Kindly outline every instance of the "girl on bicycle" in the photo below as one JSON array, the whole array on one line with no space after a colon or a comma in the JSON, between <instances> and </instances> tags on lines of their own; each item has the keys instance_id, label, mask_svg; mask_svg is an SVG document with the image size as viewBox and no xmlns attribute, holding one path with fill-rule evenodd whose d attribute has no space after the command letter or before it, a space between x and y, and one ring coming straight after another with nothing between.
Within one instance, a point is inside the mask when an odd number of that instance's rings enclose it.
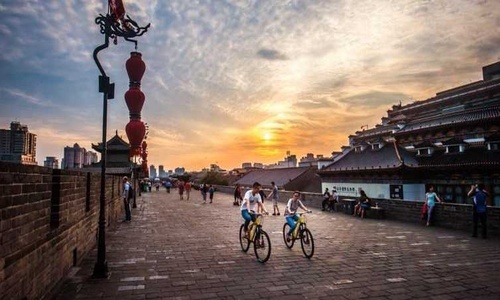
<instances>
[{"instance_id":1,"label":"girl on bicycle","mask_svg":"<svg viewBox=\"0 0 500 300\"><path fill-rule=\"evenodd\" d=\"M300 192L296 191L295 191L292 198L290 199L289 200L285 209L285 215L286 221L290 227L290 229L286 237L288 242L290 239L290 237L294 229L295 229L296 223L299 219L299 216L296 214L299 207L304 210L308 212L311 212L311 210L308 210L303 204L300 200Z\"/></svg>"},{"instance_id":2,"label":"girl on bicycle","mask_svg":"<svg viewBox=\"0 0 500 300\"><path fill-rule=\"evenodd\" d=\"M261 186L257 181L253 185L252 189L247 191L243 199L242 204L240 208L242 216L245 220L244 227L245 234L248 230L248 226L250 221L256 221L256 216L255 212L256 210L256 206L260 207L265 214L268 214L268 212L264 205L259 193Z\"/></svg>"}]
</instances>

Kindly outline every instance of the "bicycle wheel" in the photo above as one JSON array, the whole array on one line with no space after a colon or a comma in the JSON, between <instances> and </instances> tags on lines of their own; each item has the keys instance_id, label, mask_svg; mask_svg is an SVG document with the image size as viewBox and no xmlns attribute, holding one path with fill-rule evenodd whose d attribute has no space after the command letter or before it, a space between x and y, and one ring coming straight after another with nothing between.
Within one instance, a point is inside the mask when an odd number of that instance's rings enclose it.
<instances>
[{"instance_id":1,"label":"bicycle wheel","mask_svg":"<svg viewBox=\"0 0 500 300\"><path fill-rule=\"evenodd\" d=\"M270 239L268 235L264 230L260 229L260 233L256 234L256 238L254 240L254 249L257 259L260 263L264 263L270 258L271 250L271 243Z\"/></svg>"},{"instance_id":2,"label":"bicycle wheel","mask_svg":"<svg viewBox=\"0 0 500 300\"><path fill-rule=\"evenodd\" d=\"M250 244L250 242L246 235L244 231L244 224L242 224L240 228L239 235L240 243L242 250L242 251L247 252L249 248Z\"/></svg>"},{"instance_id":3,"label":"bicycle wheel","mask_svg":"<svg viewBox=\"0 0 500 300\"><path fill-rule=\"evenodd\" d=\"M314 242L312 234L309 229L305 228L300 233L301 247L303 252L306 257L310 259L313 256L314 252Z\"/></svg>"},{"instance_id":4,"label":"bicycle wheel","mask_svg":"<svg viewBox=\"0 0 500 300\"><path fill-rule=\"evenodd\" d=\"M289 231L290 227L288 224L289 223L285 223L283 227L283 239L285 244L287 248L291 249L293 247L294 243L294 239L292 237L288 242L286 236Z\"/></svg>"}]
</instances>

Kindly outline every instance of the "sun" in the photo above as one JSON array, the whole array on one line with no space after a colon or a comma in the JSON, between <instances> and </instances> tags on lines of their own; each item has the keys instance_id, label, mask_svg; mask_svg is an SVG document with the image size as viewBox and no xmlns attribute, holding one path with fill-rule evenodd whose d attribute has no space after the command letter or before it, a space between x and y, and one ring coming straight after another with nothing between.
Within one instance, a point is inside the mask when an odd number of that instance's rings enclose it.
<instances>
[{"instance_id":1,"label":"sun","mask_svg":"<svg viewBox=\"0 0 500 300\"><path fill-rule=\"evenodd\" d=\"M264 139L262 140L269 141L273 138L272 137L271 133L267 132L265 133L264 133L262 137Z\"/></svg>"}]
</instances>

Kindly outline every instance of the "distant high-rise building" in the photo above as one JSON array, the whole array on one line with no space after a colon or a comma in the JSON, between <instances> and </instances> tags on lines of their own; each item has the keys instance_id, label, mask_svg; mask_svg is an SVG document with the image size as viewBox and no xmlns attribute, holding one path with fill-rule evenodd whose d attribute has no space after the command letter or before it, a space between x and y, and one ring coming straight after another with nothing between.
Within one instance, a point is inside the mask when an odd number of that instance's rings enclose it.
<instances>
[{"instance_id":1,"label":"distant high-rise building","mask_svg":"<svg viewBox=\"0 0 500 300\"><path fill-rule=\"evenodd\" d=\"M256 168L260 168L260 169L264 168L264 165L261 163L254 163L253 167Z\"/></svg>"},{"instance_id":2,"label":"distant high-rise building","mask_svg":"<svg viewBox=\"0 0 500 300\"><path fill-rule=\"evenodd\" d=\"M283 168L296 167L297 165L297 160L296 155L291 155L289 150L288 152L287 150L287 155L284 159L283 161L279 161L277 165L278 168Z\"/></svg>"},{"instance_id":3,"label":"distant high-rise building","mask_svg":"<svg viewBox=\"0 0 500 300\"><path fill-rule=\"evenodd\" d=\"M56 157L48 156L44 162L44 167L50 167L48 168L58 169L59 167L59 162L57 158Z\"/></svg>"},{"instance_id":4,"label":"distant high-rise building","mask_svg":"<svg viewBox=\"0 0 500 300\"><path fill-rule=\"evenodd\" d=\"M185 168L183 167L179 167L175 168L175 174L178 175L183 175L185 172Z\"/></svg>"},{"instance_id":5,"label":"distant high-rise building","mask_svg":"<svg viewBox=\"0 0 500 300\"><path fill-rule=\"evenodd\" d=\"M157 177L164 178L168 177L168 174L165 172L164 167L163 165L159 165L159 176Z\"/></svg>"},{"instance_id":6,"label":"distant high-rise building","mask_svg":"<svg viewBox=\"0 0 500 300\"><path fill-rule=\"evenodd\" d=\"M157 177L157 174L156 169L154 165L150 165L150 169L149 174L150 179L153 179Z\"/></svg>"},{"instance_id":7,"label":"distant high-rise building","mask_svg":"<svg viewBox=\"0 0 500 300\"><path fill-rule=\"evenodd\" d=\"M19 163L23 164L36 165L36 134L29 133L27 125L23 125L18 122L11 122L10 126L10 130L6 129L0 129L0 160Z\"/></svg>"},{"instance_id":8,"label":"distant high-rise building","mask_svg":"<svg viewBox=\"0 0 500 300\"><path fill-rule=\"evenodd\" d=\"M91 151L87 151L86 149L79 146L77 142L72 147L66 146L64 149L64 156L63 160L64 164L62 167L64 169L70 169L81 168L85 165L89 165L97 162L97 154Z\"/></svg>"}]
</instances>

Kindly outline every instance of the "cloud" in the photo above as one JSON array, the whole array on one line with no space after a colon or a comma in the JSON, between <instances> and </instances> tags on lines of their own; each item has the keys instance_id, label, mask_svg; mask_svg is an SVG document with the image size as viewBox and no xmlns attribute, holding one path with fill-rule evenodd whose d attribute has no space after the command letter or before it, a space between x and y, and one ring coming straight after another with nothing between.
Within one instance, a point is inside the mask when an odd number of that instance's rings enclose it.
<instances>
[{"instance_id":1,"label":"cloud","mask_svg":"<svg viewBox=\"0 0 500 300\"><path fill-rule=\"evenodd\" d=\"M257 55L262 58L268 60L288 60L289 58L284 54L283 54L276 50L271 49L267 49L263 48L263 49L258 50Z\"/></svg>"}]
</instances>

